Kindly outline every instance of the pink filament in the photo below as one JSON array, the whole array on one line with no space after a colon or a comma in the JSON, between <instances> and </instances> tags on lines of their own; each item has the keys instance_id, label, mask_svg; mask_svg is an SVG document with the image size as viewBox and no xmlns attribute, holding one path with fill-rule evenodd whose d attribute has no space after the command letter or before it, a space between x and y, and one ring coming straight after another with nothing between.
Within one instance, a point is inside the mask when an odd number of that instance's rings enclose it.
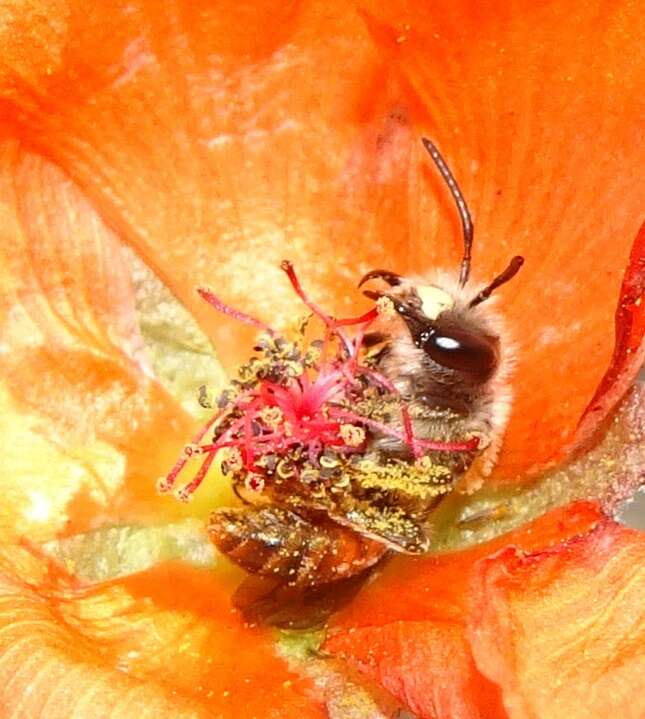
<instances>
[{"instance_id":1,"label":"pink filament","mask_svg":"<svg viewBox=\"0 0 645 719\"><path fill-rule=\"evenodd\" d=\"M241 322L255 327L272 335L275 333L271 328L260 321L241 311L229 306L220 299L210 290L206 288L201 287L196 290L202 298L218 311L234 318Z\"/></svg>"},{"instance_id":2,"label":"pink filament","mask_svg":"<svg viewBox=\"0 0 645 719\"><path fill-rule=\"evenodd\" d=\"M162 486L162 491L168 491L173 487L177 477L187 463L189 456L184 452L175 464L164 480ZM229 414L230 410L223 413L221 412L215 413L202 427L192 439L191 444L197 445L201 441L208 430L215 425L216 421L222 419Z\"/></svg>"},{"instance_id":3,"label":"pink filament","mask_svg":"<svg viewBox=\"0 0 645 719\"><path fill-rule=\"evenodd\" d=\"M291 262L287 260L283 260L280 265L282 270L286 273L295 291L303 302L317 317L323 321L325 325L333 329L335 328L334 320L324 312L321 308L308 298L301 285Z\"/></svg>"},{"instance_id":4,"label":"pink filament","mask_svg":"<svg viewBox=\"0 0 645 719\"><path fill-rule=\"evenodd\" d=\"M209 430L227 417L247 399L251 393L243 393L232 406L222 411L215 413L200 429L192 439L190 445L199 445L205 435ZM164 492L170 491L174 485L178 476L186 465L192 454L184 451L181 456L177 461L160 486L160 490ZM239 428L241 421L237 420L220 438L220 442L224 442L229 436ZM200 452L204 451L202 447L198 447ZM219 442L215 444L219 447Z\"/></svg>"},{"instance_id":5,"label":"pink filament","mask_svg":"<svg viewBox=\"0 0 645 719\"><path fill-rule=\"evenodd\" d=\"M183 501L187 501L190 497L201 484L208 472L215 458L216 454L215 452L211 452L206 458L195 476L191 482L180 490L179 496Z\"/></svg>"},{"instance_id":6,"label":"pink filament","mask_svg":"<svg viewBox=\"0 0 645 719\"><path fill-rule=\"evenodd\" d=\"M361 316L354 318L332 319L336 326L344 326L355 325L364 323L367 325L361 330L364 331L371 322L377 318L379 313L377 308L373 307Z\"/></svg>"},{"instance_id":7,"label":"pink filament","mask_svg":"<svg viewBox=\"0 0 645 719\"><path fill-rule=\"evenodd\" d=\"M364 424L407 443L407 435L381 422L357 414L341 408L333 408L330 410L336 418L343 418L354 423ZM413 439L414 443L419 446L430 450L443 451L471 451L477 448L479 441L477 437L472 438L472 439L460 442L449 442L419 439Z\"/></svg>"},{"instance_id":8,"label":"pink filament","mask_svg":"<svg viewBox=\"0 0 645 719\"><path fill-rule=\"evenodd\" d=\"M284 260L281 264L281 268L287 275L291 283L294 290L306 306L312 311L314 315L321 319L327 328L338 336L347 352L351 354L351 343L345 335L339 330L340 323L332 317L328 315L306 295L302 287L291 262ZM346 324L355 324L351 320Z\"/></svg>"}]
</instances>

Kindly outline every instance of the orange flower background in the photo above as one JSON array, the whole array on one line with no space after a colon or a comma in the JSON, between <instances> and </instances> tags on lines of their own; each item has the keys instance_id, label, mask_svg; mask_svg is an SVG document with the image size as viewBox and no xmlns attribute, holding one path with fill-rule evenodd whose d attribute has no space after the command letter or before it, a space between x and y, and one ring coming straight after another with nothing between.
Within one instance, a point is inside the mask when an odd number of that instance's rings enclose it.
<instances>
[{"instance_id":1,"label":"orange flower background","mask_svg":"<svg viewBox=\"0 0 645 719\"><path fill-rule=\"evenodd\" d=\"M199 368L216 381L218 366L167 297L156 305L155 286L123 247L132 249L197 320L227 368L249 352L249 334L200 305L193 288L209 282L230 302L278 326L300 311L277 267L285 255L294 262L312 294L340 313L359 300L353 286L364 271L381 265L406 274L457 266L461 241L453 209L418 142L424 132L436 140L454 170L476 218L474 276L488 280L515 253L527 257L521 276L497 298L518 348L514 409L500 462L488 485L506 499L545 475L558 505L569 499L574 474L553 466L585 448L642 363L644 260L643 208L645 29L636 3L473 3L165 3L128 3L11 2L0 11L2 146L0 157L0 298L2 473L0 608L0 712L6 717L255 716L356 716L365 697L347 684L342 663L322 680L315 669L304 677L276 656L270 632L245 625L228 603L239 574L167 562L133 574L125 567L107 568L99 585L79 585L74 562L62 569L43 560L40 543L92 535L102 541L84 549L97 576L111 553L136 565L100 528L127 525L157 539L188 517L203 517L227 492L212 481L189 508L156 496L153 488L197 423L176 365L187 355L207 357ZM644 668L643 537L606 519L596 504L578 502L484 546L436 558L395 562L333 621L325 647L423 717L553 717L645 715L638 684ZM642 482L642 395L634 395L609 444L581 466L591 481L602 475L596 495L586 483L584 497L612 506ZM150 357L145 323L166 329L166 372ZM378 712L388 712L388 700L378 695Z\"/></svg>"}]
</instances>

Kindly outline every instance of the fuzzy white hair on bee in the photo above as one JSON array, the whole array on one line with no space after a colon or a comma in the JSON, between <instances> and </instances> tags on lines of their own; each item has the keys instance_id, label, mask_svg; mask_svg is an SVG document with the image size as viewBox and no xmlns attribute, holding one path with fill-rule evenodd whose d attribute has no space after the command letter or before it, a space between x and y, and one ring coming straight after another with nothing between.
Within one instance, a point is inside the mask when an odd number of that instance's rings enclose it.
<instances>
[{"instance_id":1,"label":"fuzzy white hair on bee","mask_svg":"<svg viewBox=\"0 0 645 719\"><path fill-rule=\"evenodd\" d=\"M510 413L512 393L509 381L514 365L513 344L501 318L490 299L494 292L517 274L524 261L521 256L513 257L506 268L490 282L475 288L470 284L474 228L470 212L456 180L436 146L424 137L423 144L446 183L458 210L463 232L463 253L458 275L444 271L422 278L404 277L388 270L373 270L364 276L358 286L377 279L388 286L387 291L364 290L364 294L373 299L388 297L402 322L392 322L385 332L374 332L366 341L377 348L378 369L389 378L401 394L416 407L415 431L421 436L443 430L449 433L451 422L460 432L464 430L480 438L481 468L484 473L492 469L499 451Z\"/></svg>"}]
</instances>

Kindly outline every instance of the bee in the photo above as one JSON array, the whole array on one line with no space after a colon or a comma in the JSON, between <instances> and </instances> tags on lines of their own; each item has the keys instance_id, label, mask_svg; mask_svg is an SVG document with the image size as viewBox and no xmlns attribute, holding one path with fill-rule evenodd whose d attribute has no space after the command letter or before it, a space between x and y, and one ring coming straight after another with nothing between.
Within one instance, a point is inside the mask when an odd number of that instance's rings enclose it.
<instances>
[{"instance_id":1,"label":"bee","mask_svg":"<svg viewBox=\"0 0 645 719\"><path fill-rule=\"evenodd\" d=\"M340 461L337 453L324 451L319 460L321 471L308 483L289 476L289 462L276 456L275 476L283 475L269 490L249 499L248 477L239 474L236 489L247 506L213 511L208 529L212 541L226 555L250 573L271 580L278 594L287 587L309 594L315 603L329 587L338 595L343 583L353 586L390 552L421 554L429 550L426 521L437 504L479 456L485 470L493 465L508 418L511 402L508 380L513 361L512 348L503 342L501 319L484 304L495 290L516 275L523 263L523 257L513 257L506 269L484 287L469 289L473 227L470 212L454 177L436 146L424 137L423 142L455 201L463 231L463 255L458 277L442 274L429 281L418 281L381 268L367 273L357 285L380 283L380 289L364 289L364 295L378 302L388 301L396 316L362 337L368 364L390 382L406 407L411 428L418 439L438 442L438 447L416 462L409 445L403 439L405 418L383 409L386 424L399 432L371 431L359 465ZM476 437L476 445L459 445L463 437ZM363 470L366 462L374 471Z\"/></svg>"},{"instance_id":2,"label":"bee","mask_svg":"<svg viewBox=\"0 0 645 719\"><path fill-rule=\"evenodd\" d=\"M454 177L436 146L427 138L422 139L424 145L450 190L460 216L463 233L463 253L458 280L442 272L431 281L416 281L386 270L371 270L360 280L359 287L370 281L379 280L388 286L388 291L365 290L364 294L372 299L389 298L403 322L386 333L368 334L364 343L378 347L378 367L395 385L418 418L415 426L420 436L443 437L451 425L481 438L478 449L482 457L482 469L485 473L491 469L498 453L508 419L512 400L509 379L514 363L513 344L500 338L508 337L501 318L484 303L496 289L514 277L523 265L523 257L515 255L504 270L489 283L474 292L467 287L470 276L474 228L469 209ZM391 437L376 441L376 446L387 454L398 450ZM471 457L462 453L455 457L462 473L468 469Z\"/></svg>"},{"instance_id":3,"label":"bee","mask_svg":"<svg viewBox=\"0 0 645 719\"><path fill-rule=\"evenodd\" d=\"M508 378L513 364L512 346L504 342L501 320L484 304L495 290L516 275L524 260L514 256L505 270L484 287L469 289L473 227L470 212L454 177L435 145L424 137L423 143L455 201L463 229L463 255L457 279L444 273L429 281L416 280L384 269L370 270L357 285L380 283L376 289L363 289L365 296L390 309L390 319L368 313L354 349L364 352L363 394L355 394L339 409L334 403L334 393L343 380L323 377L318 388L302 378L289 383L290 390L265 379L282 376L288 363L306 363L305 358L279 338L265 340L264 350L271 361L263 379L262 400L271 403L247 422L249 433L268 437L290 401L307 407L304 426L322 430L333 420L341 422L342 452L333 440L303 458L302 449L263 454L260 462L269 482L243 468L245 447L230 447L221 466L232 475L233 487L245 506L214 510L207 529L216 547L256 579L243 584L237 595L237 604L277 623L295 624L287 609L294 598L326 613L355 590L376 565L392 552L418 555L429 551L428 519L434 508L479 457L484 472L493 465L508 418L511 402ZM297 293L333 332L335 323L305 296L289 262L282 265ZM257 322L211 298L218 308L257 326ZM324 391L331 399L319 413L312 398ZM352 347L345 349L346 361L356 367ZM198 485L209 466L208 461L192 484ZM235 434L224 418L223 436ZM374 379L386 389L375 390Z\"/></svg>"}]
</instances>

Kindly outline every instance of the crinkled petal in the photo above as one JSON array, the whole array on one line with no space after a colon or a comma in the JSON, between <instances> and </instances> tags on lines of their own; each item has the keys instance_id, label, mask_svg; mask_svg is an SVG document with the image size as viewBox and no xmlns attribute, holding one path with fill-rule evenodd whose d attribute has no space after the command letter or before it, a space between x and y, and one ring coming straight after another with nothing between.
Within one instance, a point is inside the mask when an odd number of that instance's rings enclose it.
<instances>
[{"instance_id":1,"label":"crinkled petal","mask_svg":"<svg viewBox=\"0 0 645 719\"><path fill-rule=\"evenodd\" d=\"M501 687L510 719L565 718L570 719L613 716L635 719L645 716L645 698L642 691L642 679L645 674L645 535L607 520L589 533L550 550L528 553L512 548L479 563L475 570L470 593L469 637L477 666L482 673Z\"/></svg>"},{"instance_id":2,"label":"crinkled petal","mask_svg":"<svg viewBox=\"0 0 645 719\"><path fill-rule=\"evenodd\" d=\"M435 558L403 562L394 560L377 580L365 588L353 602L335 618L325 646L326 650L338 655L377 681L424 719L489 719L506 716L500 700L499 688L474 660L466 630L476 601L485 601L469 591L473 574L479 562L509 544L520 546L527 550L559 545L563 538L585 532L603 520L597 506L587 503L580 503L550 513L520 530L476 549Z\"/></svg>"},{"instance_id":3,"label":"crinkled petal","mask_svg":"<svg viewBox=\"0 0 645 719\"><path fill-rule=\"evenodd\" d=\"M307 695L308 684L290 671L274 654L270 634L257 628L248 627L230 605L228 588L211 572L173 564L164 565L131 579L86 591L50 574L40 560L17 549L4 550L0 575L0 702L2 716L29 719L80 719L166 716L196 719L200 717L239 717L242 706L246 716L301 719L326 716Z\"/></svg>"},{"instance_id":4,"label":"crinkled petal","mask_svg":"<svg viewBox=\"0 0 645 719\"><path fill-rule=\"evenodd\" d=\"M118 241L74 185L61 171L15 142L5 142L0 153L0 209L3 218L0 247L0 332L4 349L0 356L0 422L2 426L2 503L0 523L6 534L26 535L33 539L48 539L55 533L81 531L103 520L159 521L178 512L177 504L155 497L154 480L165 472L182 444L181 434L188 436L194 423L154 379L137 324L130 276Z\"/></svg>"},{"instance_id":5,"label":"crinkled petal","mask_svg":"<svg viewBox=\"0 0 645 719\"><path fill-rule=\"evenodd\" d=\"M416 714L425 719L506 719L507 715L502 706L499 688L487 679L476 669L461 625L447 621L434 623L409 621L399 621L379 627L360 628L338 636L328 643L328 649L341 658L349 659L353 665L379 683Z\"/></svg>"},{"instance_id":6,"label":"crinkled petal","mask_svg":"<svg viewBox=\"0 0 645 719\"><path fill-rule=\"evenodd\" d=\"M610 364L593 397L586 408L574 438L574 447L569 449L580 451L586 449L593 440L594 431L607 417L634 381L645 359L645 222L641 227L631 250L629 262L622 281L620 296L615 317L615 339L614 350Z\"/></svg>"},{"instance_id":7,"label":"crinkled petal","mask_svg":"<svg viewBox=\"0 0 645 719\"><path fill-rule=\"evenodd\" d=\"M603 515L596 504L580 502L550 512L518 530L469 550L416 559L399 557L392 560L374 582L370 583L334 620L334 625L345 628L379 626L398 621L444 620L463 621L468 611L467 595L472 567L475 562L510 544L517 544L527 550L556 545L566 537L583 533L596 524Z\"/></svg>"}]
</instances>

